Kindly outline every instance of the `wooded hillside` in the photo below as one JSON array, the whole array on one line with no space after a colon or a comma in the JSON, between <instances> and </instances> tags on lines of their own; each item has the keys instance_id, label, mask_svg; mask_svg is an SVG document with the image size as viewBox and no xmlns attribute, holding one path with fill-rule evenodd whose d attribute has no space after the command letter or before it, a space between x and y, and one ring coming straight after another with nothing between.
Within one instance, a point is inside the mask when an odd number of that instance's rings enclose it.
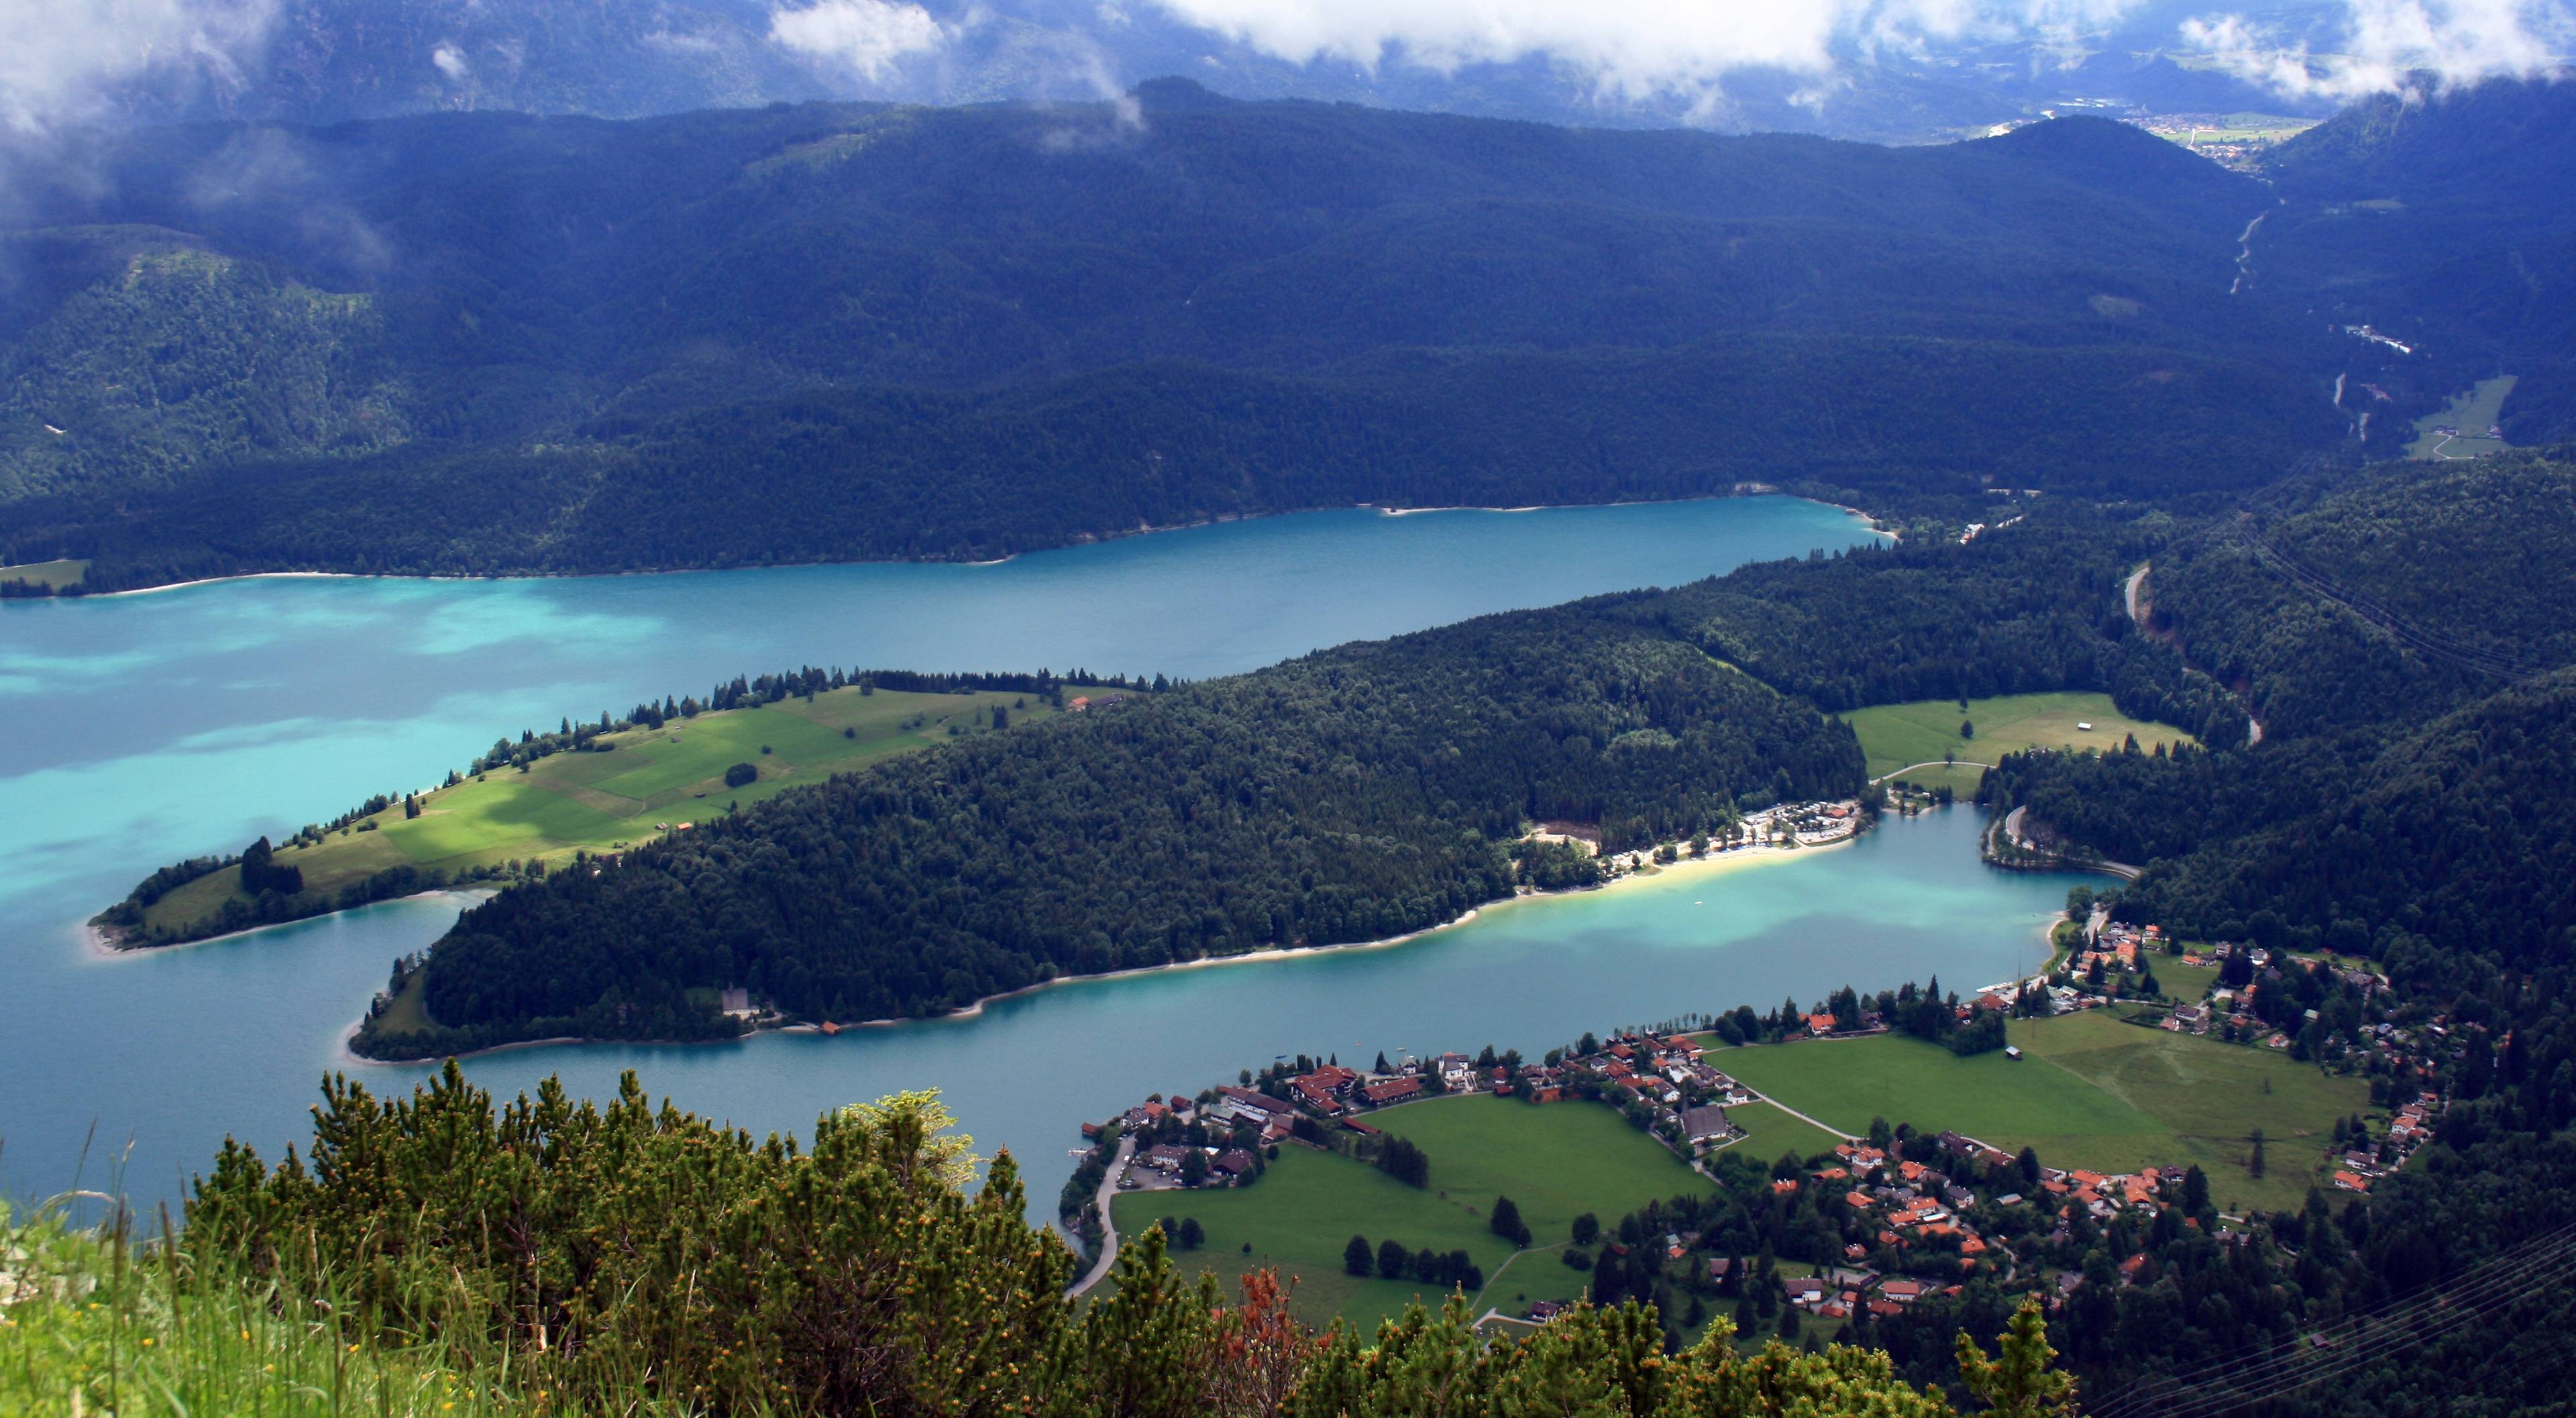
<instances>
[{"instance_id":1,"label":"wooded hillside","mask_svg":"<svg viewBox=\"0 0 2576 1418\"><path fill-rule=\"evenodd\" d=\"M1238 103L1163 80L1123 107L927 109L814 104L619 122L461 113L310 129L216 124L93 136L19 160L24 218L0 292L15 337L0 345L0 561L88 557L93 589L235 569L578 570L888 556L981 556L1145 525L1367 500L1581 502L1707 494L1753 479L1880 498L1975 496L1987 484L2138 494L2245 486L2342 431L2310 322L2230 295L2236 230L2267 201L2260 187L2123 124L2069 119L1970 144L1894 150L1796 137L1585 131L1301 103Z\"/></svg>"}]
</instances>

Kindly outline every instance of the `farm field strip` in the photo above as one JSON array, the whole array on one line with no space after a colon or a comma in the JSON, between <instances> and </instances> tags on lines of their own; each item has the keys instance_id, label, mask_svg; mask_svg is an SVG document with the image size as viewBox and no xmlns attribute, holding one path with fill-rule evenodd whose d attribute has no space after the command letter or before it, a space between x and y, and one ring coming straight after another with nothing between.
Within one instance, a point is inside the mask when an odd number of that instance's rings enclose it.
<instances>
[{"instance_id":1,"label":"farm field strip","mask_svg":"<svg viewBox=\"0 0 2576 1418\"><path fill-rule=\"evenodd\" d=\"M1710 1061L1756 1089L1829 1124L1858 1130L1877 1117L1923 1130L1956 1130L2012 1152L2030 1146L2048 1165L2125 1173L2147 1165L2203 1167L2223 1207L2296 1207L2323 1173L2324 1137L2338 1116L2369 1111L2368 1090L2360 1079L2332 1077L2271 1051L2125 1023L2108 1010L2014 1023L2010 1034L2027 1056L2016 1062L1997 1052L1961 1058L1934 1044L1899 1035L1724 1050ZM2251 1135L2259 1128L2266 1137L2266 1175L2250 1173Z\"/></svg>"},{"instance_id":2,"label":"farm field strip","mask_svg":"<svg viewBox=\"0 0 2576 1418\"><path fill-rule=\"evenodd\" d=\"M1431 1159L1431 1186L1418 1190L1350 1158L1288 1143L1257 1184L1241 1189L1120 1193L1112 1205L1121 1236L1140 1233L1159 1216L1195 1217L1207 1232L1204 1248L1176 1256L1184 1268L1214 1271L1231 1294L1237 1276L1267 1265L1296 1280L1293 1308L1312 1324L1346 1317L1366 1332L1416 1299L1437 1306L1443 1292L1413 1279L1360 1278L1344 1273L1342 1253L1355 1230L1375 1245L1392 1238L1410 1250L1467 1251L1488 1279L1483 1304L1511 1308L1544 1299L1573 1300L1588 1286L1590 1274L1562 1263L1574 1217L1589 1211L1608 1226L1650 1201L1714 1186L1606 1106L1575 1101L1539 1106L1484 1094L1409 1104L1371 1114L1370 1125L1420 1145ZM1487 1228L1496 1197L1510 1196L1533 1234L1532 1249L1520 1253Z\"/></svg>"},{"instance_id":3,"label":"farm field strip","mask_svg":"<svg viewBox=\"0 0 2576 1418\"><path fill-rule=\"evenodd\" d=\"M2193 743L2191 736L2175 727L2123 716L2105 693L2057 692L1971 700L1964 711L1956 700L1922 701L1860 709L1845 715L1862 744L1872 778L1923 765L1932 765L1903 775L1907 780L1930 785L1944 780L1973 791L1977 769L1945 768L1945 757L1991 764L2005 754L2036 748L2117 750L2134 734L2142 750ZM1958 733L1963 720L1975 728L1972 739Z\"/></svg>"}]
</instances>

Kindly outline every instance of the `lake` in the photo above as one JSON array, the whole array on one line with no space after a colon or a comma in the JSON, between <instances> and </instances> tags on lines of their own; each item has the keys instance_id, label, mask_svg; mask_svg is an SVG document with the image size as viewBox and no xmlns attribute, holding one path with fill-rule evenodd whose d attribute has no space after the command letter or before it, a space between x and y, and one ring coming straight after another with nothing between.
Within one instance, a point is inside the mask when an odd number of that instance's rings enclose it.
<instances>
[{"instance_id":1,"label":"lake","mask_svg":"<svg viewBox=\"0 0 2576 1418\"><path fill-rule=\"evenodd\" d=\"M1812 502L1756 498L1527 513L1342 511L1238 522L1029 556L993 566L873 565L500 581L263 578L130 596L0 606L0 953L0 1189L26 1197L117 1178L143 1201L172 1197L228 1133L271 1154L302 1137L320 1073L345 1065L376 1087L406 1087L426 1070L345 1063L339 1041L396 955L426 946L455 918L455 898L424 898L190 947L102 959L83 948L79 923L153 866L328 817L371 792L429 780L508 733L799 664L936 669L1086 669L1205 678L1325 646L1631 586L1680 583L1752 560L1866 541L1858 519ZM1043 1212L1068 1169L1075 1126L1159 1091L1194 1090L1279 1054L1553 1045L1589 1029L1941 973L1957 988L1998 980L2035 961L2040 928L2072 878L1992 872L1975 861L1973 816L1965 809L1885 829L1848 848L1690 868L1606 891L1517 903L1406 945L1069 985L996 1003L977 1018L704 1047L564 1046L497 1052L468 1064L483 1085L512 1092L553 1071L594 1096L635 1067L653 1093L755 1130L806 1129L821 1109L907 1087L940 1086L982 1148L1012 1146Z\"/></svg>"}]
</instances>

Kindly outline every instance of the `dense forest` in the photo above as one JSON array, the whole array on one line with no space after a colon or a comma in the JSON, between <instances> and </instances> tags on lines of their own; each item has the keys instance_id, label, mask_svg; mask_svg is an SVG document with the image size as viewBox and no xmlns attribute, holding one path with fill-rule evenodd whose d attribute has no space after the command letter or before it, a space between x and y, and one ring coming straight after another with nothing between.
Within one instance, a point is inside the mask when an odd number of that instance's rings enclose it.
<instances>
[{"instance_id":1,"label":"dense forest","mask_svg":"<svg viewBox=\"0 0 2576 1418\"><path fill-rule=\"evenodd\" d=\"M629 121L453 114L310 129L222 124L86 135L17 163L22 227L0 252L0 563L87 557L94 589L233 570L596 570L826 558L974 556L1221 515L1351 503L1584 502L1710 494L1753 480L1872 500L1975 499L1989 484L2132 496L2246 486L2346 429L2327 397L2336 345L2288 310L2227 296L2237 229L2268 200L2260 187L2123 124L2069 119L1974 143L1897 151L1794 137L1580 131L1296 103L1234 103L1171 80L1140 89L1137 106L925 110L818 104Z\"/></svg>"},{"instance_id":2,"label":"dense forest","mask_svg":"<svg viewBox=\"0 0 2576 1418\"><path fill-rule=\"evenodd\" d=\"M616 570L895 558L984 559L1090 537L1241 515L1356 504L1513 506L1653 500L1776 486L1838 502L1976 515L1988 484L2117 490L2222 488L2241 474L2247 449L2264 464L2290 461L2304 437L2332 433L2330 411L2292 380L2253 380L2225 364L2140 350L2039 351L2003 344L1745 334L1669 351L1431 352L1377 359L1351 377L1285 376L1156 363L986 395L876 390L819 392L655 421L597 420L598 442L529 451L415 445L346 460L267 460L203 468L98 520L92 500L35 498L0 516L17 556L73 552L94 559L84 588L108 590L274 567L449 574ZM2068 407L2035 419L2027 390L2043 378L2058 386ZM1859 385L1896 391L1855 407L1844 392Z\"/></svg>"},{"instance_id":3,"label":"dense forest","mask_svg":"<svg viewBox=\"0 0 2576 1418\"><path fill-rule=\"evenodd\" d=\"M935 1013L1052 978L1285 946L1330 945L1424 929L1512 891L1519 871L1506 847L1533 821L1593 822L1611 848L1674 840L1724 825L1745 807L1859 791L1862 755L1848 728L1677 641L1583 607L1497 616L1114 703L1011 734L949 745L779 797L589 870L561 872L474 909L432 950L425 983L432 1032L364 1034L358 1047L377 1056L417 1057L539 1036L702 1037L735 1029L687 991L745 985L798 1016L859 1019Z\"/></svg>"},{"instance_id":4,"label":"dense forest","mask_svg":"<svg viewBox=\"0 0 2576 1418\"><path fill-rule=\"evenodd\" d=\"M2157 559L2150 580L2155 627L2184 655L2242 692L2265 730L2261 745L2168 755L2021 755L1998 765L1983 794L1990 803L2023 805L2072 846L2120 860L2153 863L2122 909L2220 938L2239 938L2262 916L2293 940L2420 961L2472 951L2525 966L2563 951L2576 905L2545 865L2573 841L2558 790L2571 744L2564 729L2576 643L2563 609L2576 601L2576 576L2562 550L2576 540L2576 463L2528 452L2468 462L2388 465L2359 478L2286 483L2242 513L2201 526Z\"/></svg>"},{"instance_id":5,"label":"dense forest","mask_svg":"<svg viewBox=\"0 0 2576 1418\"><path fill-rule=\"evenodd\" d=\"M2128 572L2176 535L2176 520L2160 511L2102 509L2048 504L2018 525L1964 543L1951 539L1905 543L1868 556L1757 565L1665 595L1637 598L1625 613L1648 620L1783 689L1837 712L1873 704L2073 689L2109 692L2126 713L2184 727L2206 742L2241 742L2246 736L2244 711L2215 681L2195 673L2169 645L2136 631L2125 610L2121 586Z\"/></svg>"},{"instance_id":6,"label":"dense forest","mask_svg":"<svg viewBox=\"0 0 2576 1418\"><path fill-rule=\"evenodd\" d=\"M2407 354L2353 339L2346 354L2350 374L2390 395L2347 399L2347 408L2376 411L2371 428L2375 450L2394 453L2412 435L2407 423L2475 380L2509 372L2521 380L2501 414L2507 437L2517 444L2544 444L2576 437L2576 313L2563 273L2576 268L2576 220L2563 195L2576 186L2576 88L2560 77L2419 89L2368 97L2280 147L2268 167L2283 204L2251 239L2253 284L2277 297L2301 299L2337 322L2366 324L2409 345Z\"/></svg>"}]
</instances>

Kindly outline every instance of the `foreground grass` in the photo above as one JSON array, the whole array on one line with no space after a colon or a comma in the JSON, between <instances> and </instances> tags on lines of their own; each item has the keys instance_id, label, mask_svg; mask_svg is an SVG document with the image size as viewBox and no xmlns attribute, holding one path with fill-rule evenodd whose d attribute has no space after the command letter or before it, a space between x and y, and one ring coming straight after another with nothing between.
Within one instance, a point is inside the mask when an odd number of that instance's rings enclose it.
<instances>
[{"instance_id":1,"label":"foreground grass","mask_svg":"<svg viewBox=\"0 0 2576 1418\"><path fill-rule=\"evenodd\" d=\"M523 772L497 771L421 796L422 815L407 819L398 803L313 845L280 851L276 861L301 868L307 891L334 892L398 865L452 872L518 860L562 861L577 851L617 851L652 840L679 823L706 818L892 755L944 742L952 733L988 732L995 707L1017 724L1054 715L1042 702L1013 693L929 694L845 689L759 707L709 713L603 737L611 751L554 753ZM227 868L170 891L145 912L147 925L177 929L212 915L240 894L238 868ZM735 788L724 783L726 768L743 762L758 769L757 781Z\"/></svg>"},{"instance_id":2,"label":"foreground grass","mask_svg":"<svg viewBox=\"0 0 2576 1418\"><path fill-rule=\"evenodd\" d=\"M1882 777L1919 764L1932 765L1902 776L1927 788L1946 782L1962 793L1972 793L1980 770L1944 767L1945 755L1980 763L1995 763L2003 754L2035 748L2116 750L2133 734L2143 749L2194 742L2178 728L2123 716L2104 693L2060 692L1972 700L1964 711L1956 700L1925 701L1860 709L1845 715L1862 744L1870 777ZM1974 724L1975 738L1962 738L1958 732L1963 720Z\"/></svg>"},{"instance_id":3,"label":"foreground grass","mask_svg":"<svg viewBox=\"0 0 2576 1418\"><path fill-rule=\"evenodd\" d=\"M1185 1268L1211 1270L1231 1289L1238 1275L1267 1266L1297 1280L1292 1310L1312 1325L1344 1317L1368 1332L1418 1298L1435 1305L1440 1296L1419 1281L1353 1277L1344 1272L1342 1252L1355 1231L1375 1244L1393 1238L1413 1252L1467 1250L1487 1279L1475 1312L1494 1306L1515 1314L1537 1299L1574 1300L1589 1283L1589 1271L1570 1268L1561 1259L1575 1216L1590 1211L1608 1225L1650 1201L1714 1186L1605 1106L1573 1102L1542 1106L1480 1095L1406 1105L1371 1116L1371 1125L1417 1142L1432 1159L1432 1186L1417 1190L1350 1158L1289 1144L1254 1187L1197 1192L1126 1193L1113 1203L1121 1236L1139 1233L1161 1216L1195 1217L1207 1233L1204 1248L1176 1256ZM1521 1253L1488 1229L1490 1210L1497 1196L1511 1196L1533 1234L1533 1249Z\"/></svg>"},{"instance_id":4,"label":"foreground grass","mask_svg":"<svg viewBox=\"0 0 2576 1418\"><path fill-rule=\"evenodd\" d=\"M1925 1130L1954 1129L2011 1151L2031 1146L2048 1165L2125 1173L2147 1165L2203 1167L2223 1210L2295 1208L2324 1173L2324 1144L2336 1117L2368 1109L2368 1089L2359 1079L2331 1077L2275 1052L2127 1024L2107 1010L2012 1023L2010 1036L2028 1055L2017 1063L1996 1052L1963 1059L1927 1042L1895 1035L1729 1051L1721 1065L1756 1089L1829 1124L1859 1130L1876 1116ZM2251 1175L2249 1137L2259 1128L2267 1138L2266 1175Z\"/></svg>"},{"instance_id":5,"label":"foreground grass","mask_svg":"<svg viewBox=\"0 0 2576 1418\"><path fill-rule=\"evenodd\" d=\"M399 1414L463 1418L561 1411L541 1377L515 1370L506 1354L465 1353L447 1342L349 1344L331 1307L288 1302L273 1285L245 1277L211 1257L183 1280L171 1266L144 1263L115 1233L70 1229L50 1211L19 1221L0 1203L0 1413L15 1415L117 1414L122 1418L197 1415L275 1415L280 1418ZM641 1415L681 1412L640 1390L619 1410Z\"/></svg>"}]
</instances>

